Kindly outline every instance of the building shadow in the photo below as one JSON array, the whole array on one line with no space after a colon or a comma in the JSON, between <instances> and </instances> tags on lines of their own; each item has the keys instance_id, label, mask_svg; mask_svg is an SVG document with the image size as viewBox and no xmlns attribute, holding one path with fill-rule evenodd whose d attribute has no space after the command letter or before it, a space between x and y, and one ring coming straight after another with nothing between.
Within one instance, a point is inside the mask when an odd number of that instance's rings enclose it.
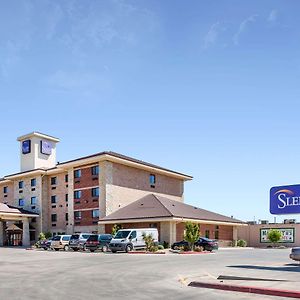
<instances>
[{"instance_id":1,"label":"building shadow","mask_svg":"<svg viewBox=\"0 0 300 300\"><path fill-rule=\"evenodd\" d=\"M251 265L233 265L227 266L228 268L232 268L249 269L258 270L277 271L296 272L300 272L300 264L287 264L282 266L276 267L261 266Z\"/></svg>"}]
</instances>

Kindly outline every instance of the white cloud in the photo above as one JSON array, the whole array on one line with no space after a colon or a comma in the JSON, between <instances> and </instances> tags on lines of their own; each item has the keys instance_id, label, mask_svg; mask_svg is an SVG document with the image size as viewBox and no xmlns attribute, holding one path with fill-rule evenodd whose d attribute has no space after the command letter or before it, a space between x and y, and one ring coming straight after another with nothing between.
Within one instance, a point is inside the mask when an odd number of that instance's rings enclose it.
<instances>
[{"instance_id":1,"label":"white cloud","mask_svg":"<svg viewBox=\"0 0 300 300\"><path fill-rule=\"evenodd\" d=\"M278 17L278 11L275 9L273 9L270 13L267 19L268 22L273 23L277 21Z\"/></svg>"},{"instance_id":2,"label":"white cloud","mask_svg":"<svg viewBox=\"0 0 300 300\"><path fill-rule=\"evenodd\" d=\"M217 22L212 25L207 33L204 38L204 48L206 49L210 47L215 45L217 42L221 32L225 30L225 27L219 22Z\"/></svg>"},{"instance_id":3,"label":"white cloud","mask_svg":"<svg viewBox=\"0 0 300 300\"><path fill-rule=\"evenodd\" d=\"M238 30L233 37L233 42L235 45L239 45L239 41L240 37L246 30L250 25L251 23L255 23L258 17L259 16L255 14L250 16L241 22Z\"/></svg>"}]
</instances>

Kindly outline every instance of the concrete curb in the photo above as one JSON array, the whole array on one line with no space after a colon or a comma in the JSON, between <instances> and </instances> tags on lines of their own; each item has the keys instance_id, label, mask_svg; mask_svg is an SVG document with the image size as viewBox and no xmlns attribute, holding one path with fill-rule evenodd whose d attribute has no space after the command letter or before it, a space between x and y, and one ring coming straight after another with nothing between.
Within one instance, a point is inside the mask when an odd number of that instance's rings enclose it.
<instances>
[{"instance_id":1,"label":"concrete curb","mask_svg":"<svg viewBox=\"0 0 300 300\"><path fill-rule=\"evenodd\" d=\"M279 289L265 288L246 286L241 286L225 284L216 283L212 283L193 281L188 284L188 286L202 288L216 289L230 291L234 291L248 293L267 295L275 296L292 298L296 298L300 299L300 291L283 290Z\"/></svg>"}]
</instances>

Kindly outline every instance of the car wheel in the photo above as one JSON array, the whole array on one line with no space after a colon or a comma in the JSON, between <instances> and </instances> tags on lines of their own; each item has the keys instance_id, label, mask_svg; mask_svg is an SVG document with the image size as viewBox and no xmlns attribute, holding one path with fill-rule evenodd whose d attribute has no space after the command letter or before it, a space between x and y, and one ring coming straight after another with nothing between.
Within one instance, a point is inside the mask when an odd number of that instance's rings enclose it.
<instances>
[{"instance_id":1,"label":"car wheel","mask_svg":"<svg viewBox=\"0 0 300 300\"><path fill-rule=\"evenodd\" d=\"M105 244L102 248L102 252L107 252L108 250L108 246L106 245Z\"/></svg>"},{"instance_id":2,"label":"car wheel","mask_svg":"<svg viewBox=\"0 0 300 300\"><path fill-rule=\"evenodd\" d=\"M55 248L54 247L55 251L59 251L59 248Z\"/></svg>"},{"instance_id":3,"label":"car wheel","mask_svg":"<svg viewBox=\"0 0 300 300\"><path fill-rule=\"evenodd\" d=\"M92 249L90 249L90 253L91 251L92 253L96 251Z\"/></svg>"},{"instance_id":4,"label":"car wheel","mask_svg":"<svg viewBox=\"0 0 300 300\"><path fill-rule=\"evenodd\" d=\"M73 248L73 251L78 251L78 248Z\"/></svg>"},{"instance_id":5,"label":"car wheel","mask_svg":"<svg viewBox=\"0 0 300 300\"><path fill-rule=\"evenodd\" d=\"M69 250L69 246L67 245L64 246L64 251L68 251Z\"/></svg>"},{"instance_id":6,"label":"car wheel","mask_svg":"<svg viewBox=\"0 0 300 300\"><path fill-rule=\"evenodd\" d=\"M128 244L125 249L126 253L127 253L133 250L133 249L132 245Z\"/></svg>"},{"instance_id":7,"label":"car wheel","mask_svg":"<svg viewBox=\"0 0 300 300\"><path fill-rule=\"evenodd\" d=\"M112 250L112 253L116 253L117 251L116 250Z\"/></svg>"},{"instance_id":8,"label":"car wheel","mask_svg":"<svg viewBox=\"0 0 300 300\"><path fill-rule=\"evenodd\" d=\"M45 247L42 249L46 250L49 248Z\"/></svg>"}]
</instances>

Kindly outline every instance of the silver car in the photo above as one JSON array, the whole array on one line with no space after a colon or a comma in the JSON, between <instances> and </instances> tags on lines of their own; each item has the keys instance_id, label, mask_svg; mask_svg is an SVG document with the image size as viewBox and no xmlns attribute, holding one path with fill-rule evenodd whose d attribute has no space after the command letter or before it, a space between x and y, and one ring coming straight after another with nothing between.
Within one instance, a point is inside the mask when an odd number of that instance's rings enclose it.
<instances>
[{"instance_id":1,"label":"silver car","mask_svg":"<svg viewBox=\"0 0 300 300\"><path fill-rule=\"evenodd\" d=\"M300 247L295 247L291 249L290 257L291 259L296 261L300 261Z\"/></svg>"}]
</instances>

